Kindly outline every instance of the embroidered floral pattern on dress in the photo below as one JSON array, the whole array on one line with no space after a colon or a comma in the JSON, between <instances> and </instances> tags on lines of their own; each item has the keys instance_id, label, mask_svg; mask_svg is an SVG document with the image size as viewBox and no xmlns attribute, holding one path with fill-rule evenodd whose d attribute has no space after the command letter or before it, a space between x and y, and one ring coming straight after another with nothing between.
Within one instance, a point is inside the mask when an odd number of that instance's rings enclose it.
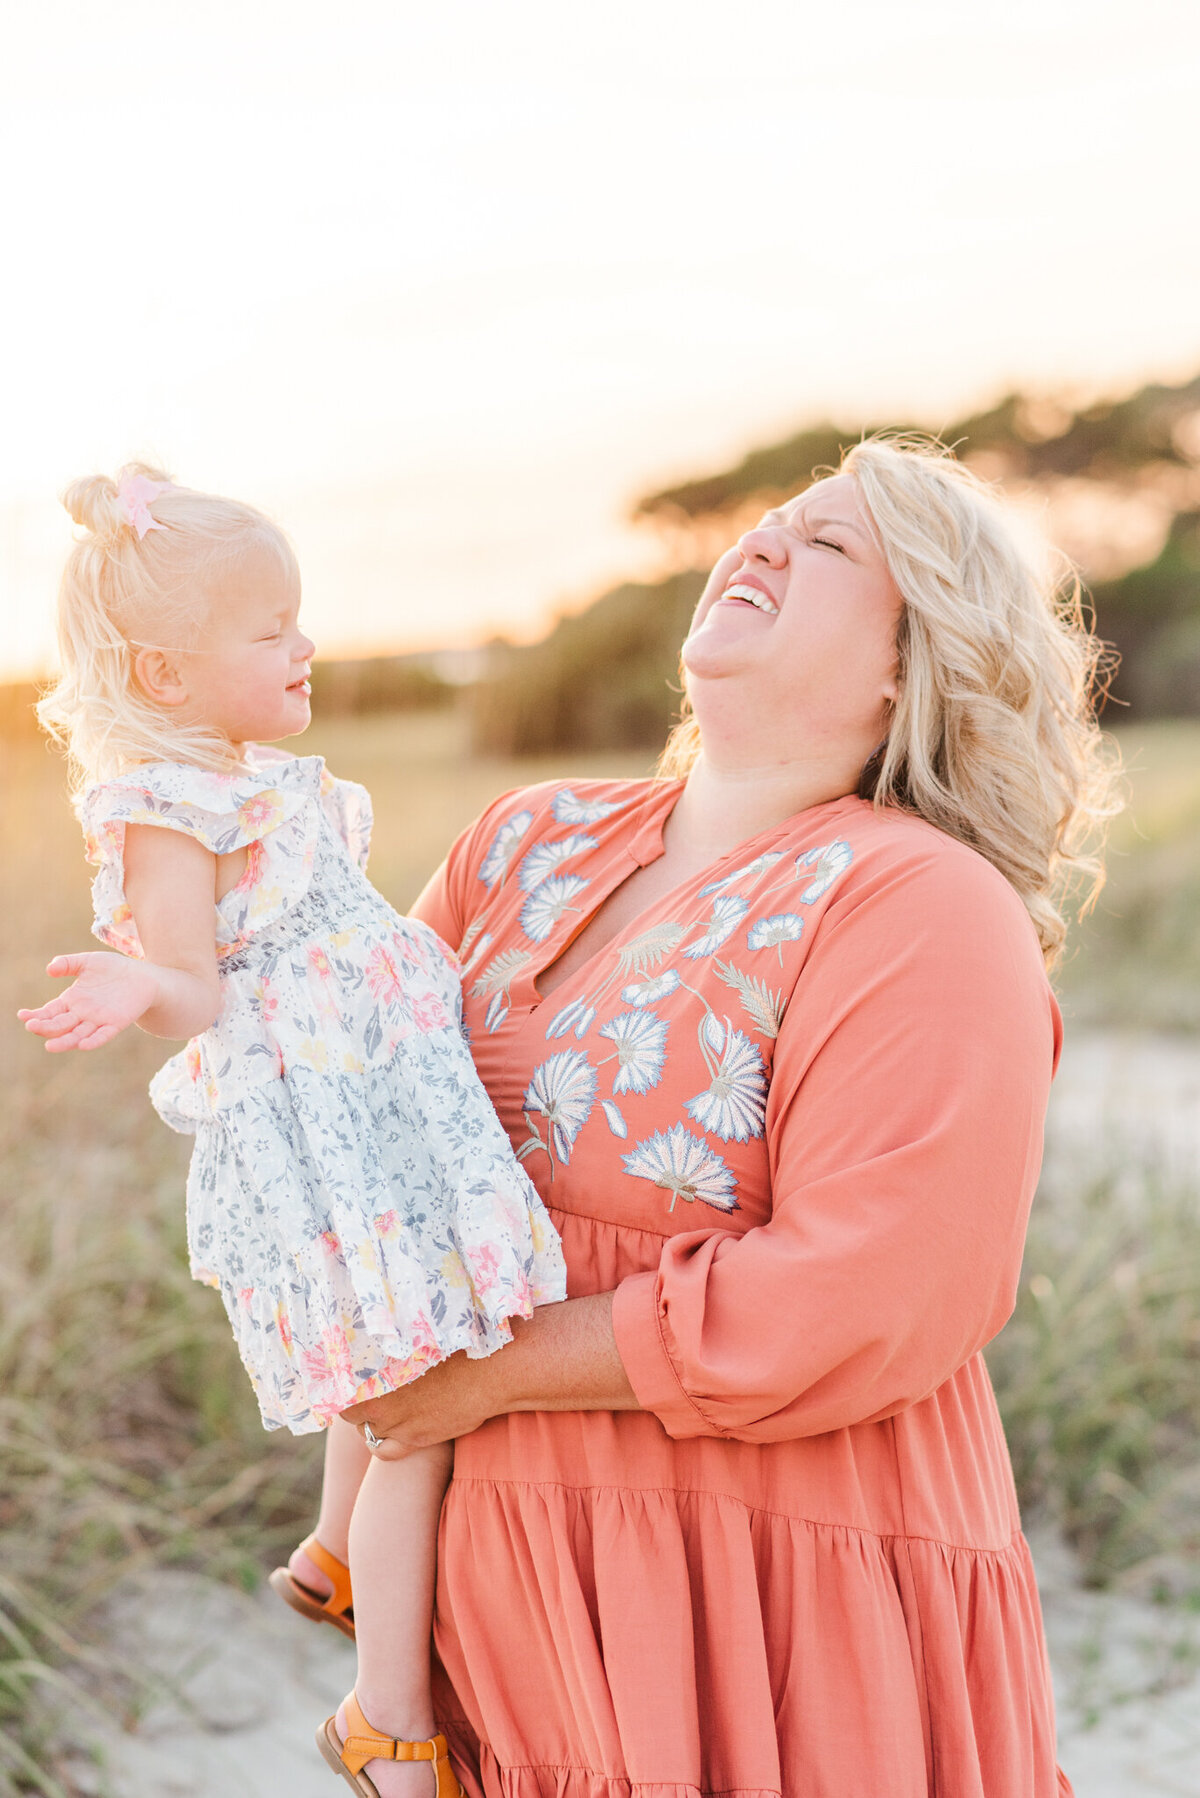
<instances>
[{"instance_id":1,"label":"embroidered floral pattern on dress","mask_svg":"<svg viewBox=\"0 0 1200 1798\"><path fill-rule=\"evenodd\" d=\"M497 830L487 853L478 871L478 879L490 889L504 880L512 857L533 820L533 813L528 810L520 810L509 817Z\"/></svg>"},{"instance_id":2,"label":"embroidered floral pattern on dress","mask_svg":"<svg viewBox=\"0 0 1200 1798\"><path fill-rule=\"evenodd\" d=\"M529 1136L517 1151L523 1159L541 1149L549 1161L549 1178L568 1161L581 1131L603 1120L610 1137L627 1141L638 1100L660 1085L673 1054L668 1019L655 1006L696 1005L697 1074L706 1083L679 1104L691 1124L722 1144L747 1144L764 1136L771 1045L779 1034L791 986L786 978L776 987L744 964L747 955L772 950L779 965L806 933L800 910L770 910L771 896L787 891L792 907L809 907L828 894L854 858L849 842L839 838L797 855L769 848L695 889L680 915L660 919L589 960L573 990L545 1009L540 1027L548 1044L578 1043L541 1060L526 1091L524 1113ZM479 944L510 941L515 930L529 947L507 948L487 964L476 949L482 970L470 988L473 997L487 998L483 1027L493 1035L510 1022L516 988L523 1011L537 1006L536 969L553 963L597 902L590 892L596 854L605 857L605 820L627 808L575 788L561 788L548 797L535 788L492 834L479 872L491 895L462 938L463 955L480 931ZM736 1203L737 1169L682 1121L623 1155L625 1171L654 1180L672 1195L728 1208ZM516 876L507 893L501 888L511 863ZM597 1090L611 1069L610 1097ZM737 1026L723 1011L737 1006ZM731 997L717 998L714 981Z\"/></svg>"},{"instance_id":3,"label":"embroidered floral pattern on dress","mask_svg":"<svg viewBox=\"0 0 1200 1798\"><path fill-rule=\"evenodd\" d=\"M525 1116L534 1140L522 1146L518 1153L524 1155L539 1147L546 1147L530 1115L531 1111L543 1115L548 1121L550 1152L560 1163L567 1163L575 1140L591 1112L595 1100L597 1081L596 1074L585 1053L568 1049L553 1055L536 1069L525 1094Z\"/></svg>"},{"instance_id":4,"label":"embroidered floral pattern on dress","mask_svg":"<svg viewBox=\"0 0 1200 1798\"><path fill-rule=\"evenodd\" d=\"M598 1034L615 1044L618 1069L613 1082L613 1094L628 1092L644 1093L658 1084L662 1071L669 1025L652 1012L642 1010L621 1013L599 1029Z\"/></svg>"},{"instance_id":5,"label":"embroidered floral pattern on dress","mask_svg":"<svg viewBox=\"0 0 1200 1798\"><path fill-rule=\"evenodd\" d=\"M750 910L748 902L739 895L727 894L714 900L711 919L703 936L698 942L690 944L683 948L682 955L695 960L711 954L726 941Z\"/></svg>"},{"instance_id":6,"label":"embroidered floral pattern on dress","mask_svg":"<svg viewBox=\"0 0 1200 1798\"><path fill-rule=\"evenodd\" d=\"M736 1182L731 1171L720 1155L680 1123L665 1132L656 1132L622 1157L625 1170L634 1177L648 1180L671 1195L669 1211L680 1198L691 1204L697 1199L720 1210L731 1211L737 1208Z\"/></svg>"},{"instance_id":7,"label":"embroidered floral pattern on dress","mask_svg":"<svg viewBox=\"0 0 1200 1798\"><path fill-rule=\"evenodd\" d=\"M802 904L811 904L823 897L851 864L854 855L850 846L845 840L837 840L827 846L816 848L800 855L796 862L796 878L802 878L805 871L812 871L812 877L799 897Z\"/></svg>"},{"instance_id":8,"label":"embroidered floral pattern on dress","mask_svg":"<svg viewBox=\"0 0 1200 1798\"><path fill-rule=\"evenodd\" d=\"M533 959L528 951L513 947L497 955L474 983L471 990L474 996L490 998L485 1018L485 1027L489 1032L497 1030L508 1014L511 1001L511 986L514 979Z\"/></svg>"},{"instance_id":9,"label":"embroidered floral pattern on dress","mask_svg":"<svg viewBox=\"0 0 1200 1798\"><path fill-rule=\"evenodd\" d=\"M776 948L779 954L779 963L782 968L782 945L786 942L799 940L804 928L804 921L795 913L782 913L758 920L747 932L747 945L753 952L766 948Z\"/></svg>"},{"instance_id":10,"label":"embroidered floral pattern on dress","mask_svg":"<svg viewBox=\"0 0 1200 1798\"><path fill-rule=\"evenodd\" d=\"M536 943L544 942L559 922L570 912L580 910L570 902L580 895L590 883L587 879L576 875L547 877L533 890L521 909L520 923L527 936Z\"/></svg>"},{"instance_id":11,"label":"embroidered floral pattern on dress","mask_svg":"<svg viewBox=\"0 0 1200 1798\"><path fill-rule=\"evenodd\" d=\"M757 878L759 874L773 867L784 858L783 852L765 852L752 861L728 875L701 888L699 894L702 898L721 891L743 879L750 880Z\"/></svg>"},{"instance_id":12,"label":"embroidered floral pattern on dress","mask_svg":"<svg viewBox=\"0 0 1200 1798\"><path fill-rule=\"evenodd\" d=\"M565 861L576 855L598 847L596 839L580 832L561 839L541 843L524 856L518 867L517 879L522 891L531 892L549 876L556 873Z\"/></svg>"},{"instance_id":13,"label":"embroidered floral pattern on dress","mask_svg":"<svg viewBox=\"0 0 1200 1798\"><path fill-rule=\"evenodd\" d=\"M562 788L555 794L551 806L552 817L560 824L587 825L599 822L623 809L621 802L580 801L570 788Z\"/></svg>"},{"instance_id":14,"label":"embroidered floral pattern on dress","mask_svg":"<svg viewBox=\"0 0 1200 1798\"><path fill-rule=\"evenodd\" d=\"M763 1135L768 1081L761 1053L743 1033L734 1029L727 1018L723 1027L710 1013L700 1029L700 1047L712 1078L709 1089L686 1102L685 1109L701 1127L724 1140L746 1141Z\"/></svg>"},{"instance_id":15,"label":"embroidered floral pattern on dress","mask_svg":"<svg viewBox=\"0 0 1200 1798\"><path fill-rule=\"evenodd\" d=\"M319 758L277 758L229 777L162 762L87 792L82 808L90 856L100 864L93 887L97 936L130 954L141 950L122 888L125 825L149 822L194 836L216 854L247 848L247 873L215 909L223 1003L219 1020L156 1074L150 1094L164 1121L196 1138L188 1182L188 1241L194 1277L219 1288L267 1426L315 1431L346 1406L404 1383L453 1352L487 1355L510 1338L509 1320L566 1293L560 1244L474 1071L461 1030L461 992L454 958L431 929L397 915L362 873L370 840L370 801L362 789L329 776ZM507 990L495 956L490 967L496 997Z\"/></svg>"},{"instance_id":16,"label":"embroidered floral pattern on dress","mask_svg":"<svg viewBox=\"0 0 1200 1798\"><path fill-rule=\"evenodd\" d=\"M643 982L632 983L621 990L621 997L626 1003L636 1006L645 1006L656 1002L674 992L680 986L680 975L675 969L669 969L663 974Z\"/></svg>"}]
</instances>

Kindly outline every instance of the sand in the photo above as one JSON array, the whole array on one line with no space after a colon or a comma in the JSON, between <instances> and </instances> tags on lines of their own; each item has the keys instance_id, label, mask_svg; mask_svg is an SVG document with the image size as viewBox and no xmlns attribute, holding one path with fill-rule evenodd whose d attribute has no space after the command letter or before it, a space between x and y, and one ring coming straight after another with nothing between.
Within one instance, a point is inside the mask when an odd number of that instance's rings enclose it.
<instances>
[{"instance_id":1,"label":"sand","mask_svg":"<svg viewBox=\"0 0 1200 1798\"><path fill-rule=\"evenodd\" d=\"M266 1590L252 1597L184 1572L155 1572L128 1583L108 1607L105 1632L115 1655L139 1664L147 1688L137 1716L120 1721L100 1713L74 1717L88 1746L57 1761L79 1793L104 1798L330 1798L339 1788L313 1745L314 1730L354 1681L354 1649L336 1631L298 1619ZM1200 1618L1182 1609L1150 1605L1134 1598L1083 1592L1075 1581L1069 1555L1050 1538L1034 1539L1060 1712L1060 1759L1081 1798L1200 1798Z\"/></svg>"}]
</instances>

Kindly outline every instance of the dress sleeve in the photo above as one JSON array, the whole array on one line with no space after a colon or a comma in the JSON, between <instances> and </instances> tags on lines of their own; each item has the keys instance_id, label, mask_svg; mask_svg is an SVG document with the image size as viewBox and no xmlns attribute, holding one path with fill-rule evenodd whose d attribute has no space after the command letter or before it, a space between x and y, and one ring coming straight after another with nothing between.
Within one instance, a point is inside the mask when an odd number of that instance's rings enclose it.
<instances>
[{"instance_id":1,"label":"dress sleeve","mask_svg":"<svg viewBox=\"0 0 1200 1798\"><path fill-rule=\"evenodd\" d=\"M411 913L429 925L456 954L463 955L476 943L476 919L496 881L505 879L535 816L529 790L516 789L500 794L456 839Z\"/></svg>"},{"instance_id":2,"label":"dress sleeve","mask_svg":"<svg viewBox=\"0 0 1200 1798\"><path fill-rule=\"evenodd\" d=\"M250 850L245 876L215 914L214 926L219 952L228 952L255 930L274 920L306 891L312 872L316 816L304 771L294 760L290 767L227 775L175 764L149 764L86 791L79 811L88 860L99 868L93 882L94 934L109 947L136 957L143 952L124 889L124 836L128 824L161 827L189 836L218 856L243 848Z\"/></svg>"},{"instance_id":3,"label":"dress sleeve","mask_svg":"<svg viewBox=\"0 0 1200 1798\"><path fill-rule=\"evenodd\" d=\"M321 800L326 814L357 866L365 872L368 862L373 824L373 808L369 792L358 783L337 778L325 770L321 782Z\"/></svg>"},{"instance_id":4,"label":"dress sleeve","mask_svg":"<svg viewBox=\"0 0 1200 1798\"><path fill-rule=\"evenodd\" d=\"M739 1235L717 1229L668 1238L657 1270L633 1276L619 1286L613 1311L618 1347L638 1398L674 1437L712 1436L766 1442L816 1434L892 1415L928 1396L1001 1329L1014 1303L1027 1218L1040 1166L1045 1105L1058 1046L1059 1021L1034 931L1018 897L990 864L956 846L875 874L831 906L793 993L777 1045L766 1119L773 1204L770 1222Z\"/></svg>"}]
</instances>

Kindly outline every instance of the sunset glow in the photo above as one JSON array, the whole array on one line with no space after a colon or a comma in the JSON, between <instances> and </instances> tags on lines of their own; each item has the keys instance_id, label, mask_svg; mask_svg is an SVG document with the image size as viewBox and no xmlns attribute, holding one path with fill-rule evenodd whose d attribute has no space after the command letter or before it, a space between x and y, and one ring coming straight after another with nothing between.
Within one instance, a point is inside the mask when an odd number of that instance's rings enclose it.
<instances>
[{"instance_id":1,"label":"sunset glow","mask_svg":"<svg viewBox=\"0 0 1200 1798\"><path fill-rule=\"evenodd\" d=\"M199 11L50 0L7 24L0 122L6 164L5 427L0 444L0 675L31 673L50 660L55 576L70 530L55 497L69 479L138 454L161 459L181 480L259 502L293 534L305 576L305 624L323 651L474 644L497 632L526 637L615 578L659 569L665 551L626 519L639 493L720 462L814 417L911 416L932 426L1017 384L1048 391L1120 391L1148 377L1180 378L1200 367L1200 238L1194 229L1200 16L1189 3L1073 0L966 9L952 0L862 0L827 8L770 0L735 9L710 0L578 9L532 0L498 8L456 0L434 8L367 0L337 19L312 4L212 4Z\"/></svg>"}]
</instances>

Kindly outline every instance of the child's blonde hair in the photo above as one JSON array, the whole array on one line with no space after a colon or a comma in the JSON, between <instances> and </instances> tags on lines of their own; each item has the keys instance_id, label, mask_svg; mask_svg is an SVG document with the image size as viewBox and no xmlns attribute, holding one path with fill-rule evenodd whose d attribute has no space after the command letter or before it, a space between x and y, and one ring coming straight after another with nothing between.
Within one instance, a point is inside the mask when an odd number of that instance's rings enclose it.
<instances>
[{"instance_id":1,"label":"child's blonde hair","mask_svg":"<svg viewBox=\"0 0 1200 1798\"><path fill-rule=\"evenodd\" d=\"M136 656L142 646L188 651L202 638L213 584L254 547L274 553L288 578L296 577L295 555L283 531L256 509L239 502L173 485L162 471L138 462L126 465L115 479L97 475L74 482L63 495L64 508L87 534L77 541L64 568L57 602L61 674L36 707L40 723L67 751L74 797L88 785L115 776L137 763L167 759L223 771L237 765L239 749L220 731L184 722L143 694L135 674ZM138 477L163 485L149 503L153 524L140 538L118 485Z\"/></svg>"},{"instance_id":2,"label":"child's blonde hair","mask_svg":"<svg viewBox=\"0 0 1200 1798\"><path fill-rule=\"evenodd\" d=\"M886 741L865 768L860 792L878 807L891 805L913 812L982 853L1009 879L1031 914L1049 965L1060 955L1066 933L1065 904L1073 896L1085 912L1103 884L1101 850L1105 823L1120 808L1116 752L1099 731L1095 711L1112 671L1111 654L1087 626L1074 571L1044 562L999 496L936 441L915 435L880 435L851 447L838 470L854 477L903 604L897 637L900 691ZM700 750L699 728L686 703L660 763L660 773L684 776Z\"/></svg>"}]
</instances>

